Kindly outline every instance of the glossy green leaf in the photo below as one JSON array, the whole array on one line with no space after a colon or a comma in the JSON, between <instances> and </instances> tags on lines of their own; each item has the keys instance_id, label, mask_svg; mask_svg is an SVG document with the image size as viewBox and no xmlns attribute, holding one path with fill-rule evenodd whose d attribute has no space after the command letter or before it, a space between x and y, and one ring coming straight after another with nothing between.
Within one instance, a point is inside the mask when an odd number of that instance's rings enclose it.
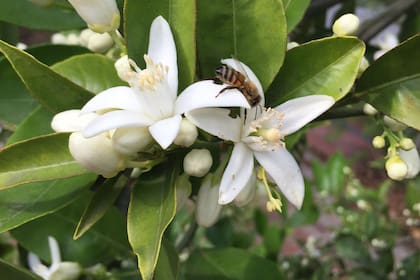
<instances>
[{"instance_id":1,"label":"glossy green leaf","mask_svg":"<svg viewBox=\"0 0 420 280\"><path fill-rule=\"evenodd\" d=\"M83 55L74 56L63 61L53 65L51 68L58 73L72 81L74 83L94 93L98 93L104 90L115 86L126 85L117 75L114 65L114 61L107 57L97 54L81 54Z\"/></svg>"},{"instance_id":2,"label":"glossy green leaf","mask_svg":"<svg viewBox=\"0 0 420 280\"><path fill-rule=\"evenodd\" d=\"M28 271L14 265L8 263L0 259L0 274L2 278L3 279L34 280L41 280L42 278Z\"/></svg>"},{"instance_id":3,"label":"glossy green leaf","mask_svg":"<svg viewBox=\"0 0 420 280\"><path fill-rule=\"evenodd\" d=\"M42 107L38 106L28 117L19 124L13 134L9 137L7 141L7 145L28 139L34 137L48 134L53 133L53 131L50 124L53 117L53 114Z\"/></svg>"},{"instance_id":4,"label":"glossy green leaf","mask_svg":"<svg viewBox=\"0 0 420 280\"><path fill-rule=\"evenodd\" d=\"M44 7L39 6L27 0L15 0L11 1L0 1L0 20L33 29L56 30L60 30L77 29L86 26L86 25L74 11L69 6L65 7L60 6Z\"/></svg>"},{"instance_id":5,"label":"glossy green leaf","mask_svg":"<svg viewBox=\"0 0 420 280\"><path fill-rule=\"evenodd\" d=\"M176 170L167 164L155 168L151 171L141 176L138 182L134 187L132 193L128 213L128 237L131 245L138 258L138 264L140 272L144 280L151 280L156 266L161 246L162 237L165 230L175 215L176 206L175 205L175 195L174 186Z\"/></svg>"},{"instance_id":6,"label":"glossy green leaf","mask_svg":"<svg viewBox=\"0 0 420 280\"><path fill-rule=\"evenodd\" d=\"M283 63L287 40L286 27L286 19L281 0L261 0L257 1L237 0L199 0L197 4L197 48L200 76L205 79L213 78L215 69L223 58L235 57L249 66L257 76L265 89L270 85Z\"/></svg>"},{"instance_id":7,"label":"glossy green leaf","mask_svg":"<svg viewBox=\"0 0 420 280\"><path fill-rule=\"evenodd\" d=\"M4 42L0 41L0 52L2 52L9 61L33 97L48 109L53 112L60 112L68 109L79 108L83 106L93 95L92 93L75 84L52 70L47 65L43 64L27 53L20 50Z\"/></svg>"},{"instance_id":8,"label":"glossy green leaf","mask_svg":"<svg viewBox=\"0 0 420 280\"><path fill-rule=\"evenodd\" d=\"M260 257L256 256L245 250L233 248L226 248L224 249L215 249L195 251L188 259L185 269L185 279L192 279L239 280L251 280L262 279L267 280L271 279L276 280L283 279L282 275L279 270L277 264Z\"/></svg>"},{"instance_id":9,"label":"glossy green leaf","mask_svg":"<svg viewBox=\"0 0 420 280\"><path fill-rule=\"evenodd\" d=\"M42 136L16 143L6 147L0 151L0 156L2 160L0 163L0 189L6 189L20 184L53 179L65 178L78 175L85 174L86 170L73 159L68 149L68 134L49 134L51 135Z\"/></svg>"},{"instance_id":10,"label":"glossy green leaf","mask_svg":"<svg viewBox=\"0 0 420 280\"><path fill-rule=\"evenodd\" d=\"M96 176L92 174L86 174L70 178L58 180L53 180L34 183L19 185L12 188L0 190L0 233L9 230L29 221L55 211L67 205L77 198L79 194L95 181Z\"/></svg>"},{"instance_id":11,"label":"glossy green leaf","mask_svg":"<svg viewBox=\"0 0 420 280\"><path fill-rule=\"evenodd\" d=\"M376 61L364 72L357 85L357 95L365 101L373 106L385 114L419 130L420 130L420 64L416 56L420 48L420 35L417 35L404 42L381 57Z\"/></svg>"},{"instance_id":12,"label":"glossy green leaf","mask_svg":"<svg viewBox=\"0 0 420 280\"><path fill-rule=\"evenodd\" d=\"M283 66L266 94L266 103L270 106L275 106L283 102L292 98L310 95L319 94L329 95L333 97L337 100L346 95L352 87L357 74L360 62L365 50L364 43L353 37L331 37L312 41L294 48L287 52L286 58Z\"/></svg>"},{"instance_id":13,"label":"glossy green leaf","mask_svg":"<svg viewBox=\"0 0 420 280\"><path fill-rule=\"evenodd\" d=\"M126 257L133 257L127 239L125 220L120 212L115 208L110 211L82 237L76 241L72 239L72 235L86 204L90 198L90 194L87 190L76 200L64 208L51 214L25 224L13 230L12 235L18 241L20 245L36 254L42 259L48 262L50 261L50 254L47 240L48 236L53 236L58 241L63 261L76 261L80 263L85 267L99 263L107 264L119 258Z\"/></svg>"},{"instance_id":14,"label":"glossy green leaf","mask_svg":"<svg viewBox=\"0 0 420 280\"><path fill-rule=\"evenodd\" d=\"M196 55L195 48L195 0L189 0L166 1L158 0L153 1L141 0L126 0L124 8L125 20L125 36L127 43L129 56L133 59L140 65L144 67L143 55L147 53L149 37L150 26L154 18L160 15L164 17L169 23L174 37L177 50L179 83L179 90L181 90L191 83L195 76Z\"/></svg>"},{"instance_id":15,"label":"glossy green leaf","mask_svg":"<svg viewBox=\"0 0 420 280\"><path fill-rule=\"evenodd\" d=\"M158 280L177 279L178 274L179 270L179 260L178 253L173 245L168 241L164 239L162 242L162 246L156 268L155 274L153 279Z\"/></svg>"},{"instance_id":16,"label":"glossy green leaf","mask_svg":"<svg viewBox=\"0 0 420 280\"><path fill-rule=\"evenodd\" d=\"M2 40L10 43L11 44L17 44L19 40L19 30L18 26L8 23L0 21L0 40Z\"/></svg>"},{"instance_id":17,"label":"glossy green leaf","mask_svg":"<svg viewBox=\"0 0 420 280\"><path fill-rule=\"evenodd\" d=\"M16 125L24 119L33 110L37 107L38 103L32 97L21 80L12 67L7 59L1 57L0 62L0 83L2 87L0 93L0 120L5 121L10 124ZM76 46L47 45L45 46L40 46L25 50L43 63L50 65L71 56L88 52L88 50L84 48Z\"/></svg>"},{"instance_id":18,"label":"glossy green leaf","mask_svg":"<svg viewBox=\"0 0 420 280\"><path fill-rule=\"evenodd\" d=\"M128 180L127 176L121 175L120 177L107 179L95 192L93 196L80 219L73 236L74 239L78 239L80 237L91 228L94 224L98 222L112 206L120 194L122 189L126 184Z\"/></svg>"},{"instance_id":19,"label":"glossy green leaf","mask_svg":"<svg viewBox=\"0 0 420 280\"><path fill-rule=\"evenodd\" d=\"M303 17L310 3L310 0L282 0L284 8L286 14L287 24L287 31L289 32L293 30Z\"/></svg>"}]
</instances>

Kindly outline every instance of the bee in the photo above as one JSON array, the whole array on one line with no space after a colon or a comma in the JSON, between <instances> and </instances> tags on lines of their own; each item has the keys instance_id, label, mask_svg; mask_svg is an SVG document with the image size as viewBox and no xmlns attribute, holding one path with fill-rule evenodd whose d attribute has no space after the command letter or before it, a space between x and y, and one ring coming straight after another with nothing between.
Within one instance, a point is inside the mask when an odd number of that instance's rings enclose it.
<instances>
[{"instance_id":1,"label":"bee","mask_svg":"<svg viewBox=\"0 0 420 280\"><path fill-rule=\"evenodd\" d=\"M223 64L215 70L215 82L220 82L229 84L219 92L216 97L225 91L231 89L236 89L240 91L246 99L251 107L253 107L259 104L261 100L258 89L256 86L248 77L240 62L237 62L238 66L241 70L241 72L236 70L229 66L225 64Z\"/></svg>"}]
</instances>

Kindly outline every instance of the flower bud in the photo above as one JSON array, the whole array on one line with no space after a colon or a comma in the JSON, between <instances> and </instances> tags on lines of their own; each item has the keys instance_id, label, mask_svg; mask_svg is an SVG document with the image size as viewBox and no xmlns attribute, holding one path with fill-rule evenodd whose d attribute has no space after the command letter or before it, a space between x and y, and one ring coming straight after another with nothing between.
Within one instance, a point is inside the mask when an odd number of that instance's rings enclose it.
<instances>
[{"instance_id":1,"label":"flower bud","mask_svg":"<svg viewBox=\"0 0 420 280\"><path fill-rule=\"evenodd\" d=\"M175 144L180 146L187 147L191 146L195 141L198 135L198 131L196 126L187 119L183 117L181 124L178 134L174 140Z\"/></svg>"},{"instance_id":2,"label":"flower bud","mask_svg":"<svg viewBox=\"0 0 420 280\"><path fill-rule=\"evenodd\" d=\"M245 206L247 204L252 201L255 196L257 187L256 186L256 177L254 173L253 172L249 180L245 186L236 197L233 202L236 206L241 207Z\"/></svg>"},{"instance_id":3,"label":"flower bud","mask_svg":"<svg viewBox=\"0 0 420 280\"><path fill-rule=\"evenodd\" d=\"M294 48L300 45L298 43L293 41L294 42L288 42L287 45L286 49L289 50Z\"/></svg>"},{"instance_id":4,"label":"flower bud","mask_svg":"<svg viewBox=\"0 0 420 280\"><path fill-rule=\"evenodd\" d=\"M205 178L203 183L201 186L197 196L196 209L195 215L197 224L201 225L199 226L209 227L215 224L217 221L222 209L222 205L218 204L219 194L219 185L212 186L212 179L211 181L212 176L210 175Z\"/></svg>"},{"instance_id":5,"label":"flower bud","mask_svg":"<svg viewBox=\"0 0 420 280\"><path fill-rule=\"evenodd\" d=\"M86 126L95 118L98 116L96 113L91 113L81 114L79 110L68 110L59 113L54 116L52 120L51 125L52 129L57 132L75 132L80 131Z\"/></svg>"},{"instance_id":6,"label":"flower bud","mask_svg":"<svg viewBox=\"0 0 420 280\"><path fill-rule=\"evenodd\" d=\"M16 48L21 49L19 50L24 50L28 48L28 45L24 44L26 43L19 42L16 44Z\"/></svg>"},{"instance_id":7,"label":"flower bud","mask_svg":"<svg viewBox=\"0 0 420 280\"><path fill-rule=\"evenodd\" d=\"M138 152L147 150L154 143L153 139L148 130L147 127L125 127L121 128L117 128L112 136L112 143L115 150L120 153L126 155L131 156L129 155L134 155Z\"/></svg>"},{"instance_id":8,"label":"flower bud","mask_svg":"<svg viewBox=\"0 0 420 280\"><path fill-rule=\"evenodd\" d=\"M385 145L385 141L384 137L380 136L375 136L372 141L372 144L374 148L379 149L383 148Z\"/></svg>"},{"instance_id":9,"label":"flower bud","mask_svg":"<svg viewBox=\"0 0 420 280\"><path fill-rule=\"evenodd\" d=\"M406 176L408 172L408 168L405 162L397 155L393 155L395 156L392 156L386 161L385 166L387 173L388 177L389 177L394 180L399 180L397 181L403 180Z\"/></svg>"},{"instance_id":10,"label":"flower bud","mask_svg":"<svg viewBox=\"0 0 420 280\"><path fill-rule=\"evenodd\" d=\"M87 28L83 30L82 30L79 37L80 41L80 44L85 47L87 48L90 37L94 34L99 34Z\"/></svg>"},{"instance_id":11,"label":"flower bud","mask_svg":"<svg viewBox=\"0 0 420 280\"><path fill-rule=\"evenodd\" d=\"M412 149L407 151L400 149L398 149L399 154L402 160L403 160L407 167L407 173L405 177L406 179L410 179L416 177L418 174L420 170L420 158L418 152L419 151L415 148Z\"/></svg>"},{"instance_id":12,"label":"flower bud","mask_svg":"<svg viewBox=\"0 0 420 280\"><path fill-rule=\"evenodd\" d=\"M52 44L59 44L66 45L67 43L67 38L64 34L60 33L55 33L51 36L51 40Z\"/></svg>"},{"instance_id":13,"label":"flower bud","mask_svg":"<svg viewBox=\"0 0 420 280\"><path fill-rule=\"evenodd\" d=\"M410 150L416 147L415 146L415 145L412 139L405 137L401 139L400 140L399 145L401 149L405 150L406 151Z\"/></svg>"},{"instance_id":14,"label":"flower bud","mask_svg":"<svg viewBox=\"0 0 420 280\"><path fill-rule=\"evenodd\" d=\"M114 66L120 79L127 82L133 77L133 74L135 74L131 67L130 62L130 60L127 55L125 55L121 57L115 62Z\"/></svg>"},{"instance_id":15,"label":"flower bud","mask_svg":"<svg viewBox=\"0 0 420 280\"><path fill-rule=\"evenodd\" d=\"M112 177L125 168L125 161L122 155L116 152L113 148L111 140L103 133L90 138L86 138L79 132L73 132L69 138L69 150L75 160L89 171L101 175L106 178Z\"/></svg>"},{"instance_id":16,"label":"flower bud","mask_svg":"<svg viewBox=\"0 0 420 280\"><path fill-rule=\"evenodd\" d=\"M365 103L363 107L363 112L367 115L376 115L378 112L373 106L367 103Z\"/></svg>"},{"instance_id":17,"label":"flower bud","mask_svg":"<svg viewBox=\"0 0 420 280\"><path fill-rule=\"evenodd\" d=\"M360 62L357 76L360 77L363 73L369 66L369 61L365 58L367 57L363 56Z\"/></svg>"},{"instance_id":18,"label":"flower bud","mask_svg":"<svg viewBox=\"0 0 420 280\"><path fill-rule=\"evenodd\" d=\"M185 173L183 174L177 178L175 185L176 191L176 211L178 211L184 206L192 192L192 186L188 178L189 177Z\"/></svg>"},{"instance_id":19,"label":"flower bud","mask_svg":"<svg viewBox=\"0 0 420 280\"><path fill-rule=\"evenodd\" d=\"M96 32L100 33L112 31L118 29L120 22L120 14L115 0L69 0L70 3L83 20L87 23L89 28Z\"/></svg>"},{"instance_id":20,"label":"flower bud","mask_svg":"<svg viewBox=\"0 0 420 280\"><path fill-rule=\"evenodd\" d=\"M198 177L202 177L206 174L207 174L211 167L213 162L211 154L207 149L193 149L186 155L183 162L184 172L189 175L192 176Z\"/></svg>"},{"instance_id":21,"label":"flower bud","mask_svg":"<svg viewBox=\"0 0 420 280\"><path fill-rule=\"evenodd\" d=\"M52 267L51 268L51 273L48 279L51 280L77 280L82 273L82 268L78 263L74 262L62 262L57 265L58 266Z\"/></svg>"},{"instance_id":22,"label":"flower bud","mask_svg":"<svg viewBox=\"0 0 420 280\"><path fill-rule=\"evenodd\" d=\"M336 20L333 25L332 29L334 34L338 36L343 36L354 35L357 30L359 26L359 19L356 15L349 13L344 15L343 15Z\"/></svg>"},{"instance_id":23,"label":"flower bud","mask_svg":"<svg viewBox=\"0 0 420 280\"><path fill-rule=\"evenodd\" d=\"M387 116L384 116L384 121L385 123L392 131L397 132L398 132L408 127L404 124Z\"/></svg>"},{"instance_id":24,"label":"flower bud","mask_svg":"<svg viewBox=\"0 0 420 280\"><path fill-rule=\"evenodd\" d=\"M104 33L100 34L101 33L95 33L90 36L88 41L87 48L92 51L98 53L103 53L110 49L114 44L114 42L110 35L108 33Z\"/></svg>"}]
</instances>

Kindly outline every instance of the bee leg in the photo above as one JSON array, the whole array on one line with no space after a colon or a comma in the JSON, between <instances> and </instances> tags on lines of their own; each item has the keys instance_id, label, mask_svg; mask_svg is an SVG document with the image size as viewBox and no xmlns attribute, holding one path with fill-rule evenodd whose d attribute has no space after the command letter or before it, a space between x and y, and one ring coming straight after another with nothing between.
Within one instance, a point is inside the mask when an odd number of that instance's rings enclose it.
<instances>
[{"instance_id":1,"label":"bee leg","mask_svg":"<svg viewBox=\"0 0 420 280\"><path fill-rule=\"evenodd\" d=\"M238 89L238 90L240 89L236 86L227 86L221 90L216 96L217 97L222 93L227 90L232 89Z\"/></svg>"}]
</instances>

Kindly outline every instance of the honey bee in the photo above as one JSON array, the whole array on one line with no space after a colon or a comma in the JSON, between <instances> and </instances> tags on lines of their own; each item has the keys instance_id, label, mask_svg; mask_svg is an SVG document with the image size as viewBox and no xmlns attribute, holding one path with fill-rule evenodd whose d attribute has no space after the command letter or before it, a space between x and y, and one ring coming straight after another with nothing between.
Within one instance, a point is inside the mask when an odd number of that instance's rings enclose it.
<instances>
[{"instance_id":1,"label":"honey bee","mask_svg":"<svg viewBox=\"0 0 420 280\"><path fill-rule=\"evenodd\" d=\"M225 91L231 89L236 89L240 91L246 99L251 107L253 107L259 104L261 100L258 89L256 86L248 77L240 62L237 61L238 66L241 70L241 72L236 70L229 66L225 64L223 64L215 70L215 82L221 82L229 84L219 92L216 97Z\"/></svg>"}]
</instances>

